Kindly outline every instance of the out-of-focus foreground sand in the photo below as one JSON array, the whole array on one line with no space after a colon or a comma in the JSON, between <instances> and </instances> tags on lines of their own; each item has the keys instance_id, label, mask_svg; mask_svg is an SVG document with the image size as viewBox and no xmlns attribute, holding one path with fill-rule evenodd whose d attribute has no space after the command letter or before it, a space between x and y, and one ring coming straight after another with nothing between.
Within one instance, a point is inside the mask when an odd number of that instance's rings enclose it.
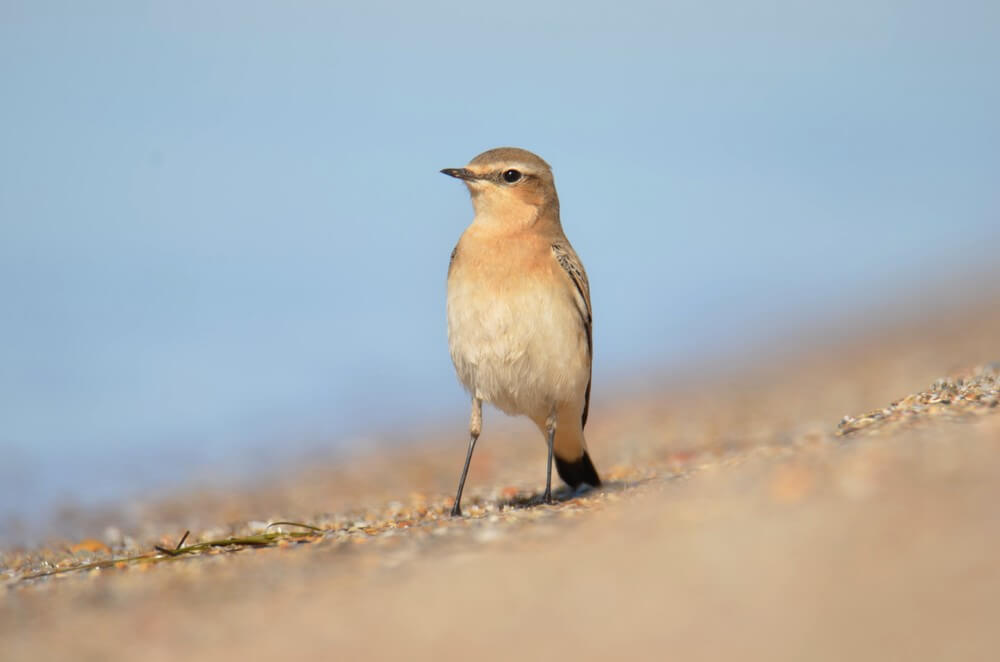
<instances>
[{"instance_id":1,"label":"out-of-focus foreground sand","mask_svg":"<svg viewBox=\"0 0 1000 662\"><path fill-rule=\"evenodd\" d=\"M466 519L443 517L465 450L458 420L454 437L359 459L347 468L316 467L261 490L179 496L146 507L132 523L119 524L142 551L192 529L194 539L255 530L251 520L293 519L331 529L315 542L201 555L122 569L111 568L25 581L17 564L45 556L36 549L6 554L7 586L0 598L0 659L7 660L214 659L405 659L617 658L846 660L994 660L1000 642L1000 406L957 396L962 383L927 391L938 376L973 374L974 367L1000 359L1000 305L989 306L911 318L899 328L794 357L776 354L732 376L719 371L699 382L601 400L587 432L592 453L609 486L547 507L522 504L543 485L544 449L535 432L515 434L490 415L470 477ZM859 416L923 391L882 421ZM839 437L838 424L846 413L873 424Z\"/></svg>"}]
</instances>

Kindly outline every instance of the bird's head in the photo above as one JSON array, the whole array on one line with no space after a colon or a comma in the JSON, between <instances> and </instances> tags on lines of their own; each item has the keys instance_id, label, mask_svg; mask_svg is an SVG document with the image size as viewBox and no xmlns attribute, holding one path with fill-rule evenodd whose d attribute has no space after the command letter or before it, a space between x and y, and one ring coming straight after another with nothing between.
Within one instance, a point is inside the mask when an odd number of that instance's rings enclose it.
<instances>
[{"instance_id":1,"label":"bird's head","mask_svg":"<svg viewBox=\"0 0 1000 662\"><path fill-rule=\"evenodd\" d=\"M476 212L477 221L513 225L531 224L543 217L551 217L558 222L559 203L550 166L538 156L524 149L506 147L489 150L477 156L464 168L443 168L442 173L463 180L469 189Z\"/></svg>"}]
</instances>

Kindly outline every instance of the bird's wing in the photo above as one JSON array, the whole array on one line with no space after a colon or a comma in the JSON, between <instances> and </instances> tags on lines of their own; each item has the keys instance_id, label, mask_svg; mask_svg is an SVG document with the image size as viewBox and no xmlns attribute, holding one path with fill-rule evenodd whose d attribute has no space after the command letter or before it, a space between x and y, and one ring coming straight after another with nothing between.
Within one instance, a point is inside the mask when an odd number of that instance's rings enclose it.
<instances>
[{"instance_id":1,"label":"bird's wing","mask_svg":"<svg viewBox=\"0 0 1000 662\"><path fill-rule=\"evenodd\" d=\"M448 270L448 275L450 276L458 251L458 244L456 244L452 251L450 255Z\"/></svg>"},{"instance_id":2,"label":"bird's wing","mask_svg":"<svg viewBox=\"0 0 1000 662\"><path fill-rule=\"evenodd\" d=\"M592 333L592 315L589 286L587 277L581 261L571 246L566 241L551 243L551 249L556 260L569 277L575 289L574 297L587 340L588 362L592 365L593 350ZM588 413L591 388L591 381L588 377L584 408L582 416L582 424L586 424Z\"/></svg>"}]
</instances>

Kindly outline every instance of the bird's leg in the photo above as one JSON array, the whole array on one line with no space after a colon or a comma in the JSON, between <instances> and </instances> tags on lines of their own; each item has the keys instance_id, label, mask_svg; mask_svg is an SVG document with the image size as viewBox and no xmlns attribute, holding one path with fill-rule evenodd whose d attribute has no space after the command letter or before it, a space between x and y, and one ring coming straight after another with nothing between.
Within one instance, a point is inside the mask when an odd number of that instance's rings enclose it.
<instances>
[{"instance_id":1,"label":"bird's leg","mask_svg":"<svg viewBox=\"0 0 1000 662\"><path fill-rule=\"evenodd\" d=\"M546 421L548 452L546 478L546 487L543 496L543 502L549 505L553 503L551 492L551 482L553 458L554 439L556 430L556 415L554 407Z\"/></svg>"},{"instance_id":2,"label":"bird's leg","mask_svg":"<svg viewBox=\"0 0 1000 662\"><path fill-rule=\"evenodd\" d=\"M476 442L481 432L482 424L482 400L474 396L472 401L472 405L470 417L470 440L466 458L460 479L453 507L451 511L451 516L457 517L462 515L460 504L463 490Z\"/></svg>"}]
</instances>

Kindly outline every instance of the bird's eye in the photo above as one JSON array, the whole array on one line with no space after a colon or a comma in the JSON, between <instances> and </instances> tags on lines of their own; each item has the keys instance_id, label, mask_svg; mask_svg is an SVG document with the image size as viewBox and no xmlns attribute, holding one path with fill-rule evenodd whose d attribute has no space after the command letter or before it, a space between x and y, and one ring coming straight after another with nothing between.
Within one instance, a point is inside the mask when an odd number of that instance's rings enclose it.
<instances>
[{"instance_id":1,"label":"bird's eye","mask_svg":"<svg viewBox=\"0 0 1000 662\"><path fill-rule=\"evenodd\" d=\"M502 178L508 183L514 183L518 181L522 178L522 173L519 171L514 169L510 169L502 173Z\"/></svg>"}]
</instances>

